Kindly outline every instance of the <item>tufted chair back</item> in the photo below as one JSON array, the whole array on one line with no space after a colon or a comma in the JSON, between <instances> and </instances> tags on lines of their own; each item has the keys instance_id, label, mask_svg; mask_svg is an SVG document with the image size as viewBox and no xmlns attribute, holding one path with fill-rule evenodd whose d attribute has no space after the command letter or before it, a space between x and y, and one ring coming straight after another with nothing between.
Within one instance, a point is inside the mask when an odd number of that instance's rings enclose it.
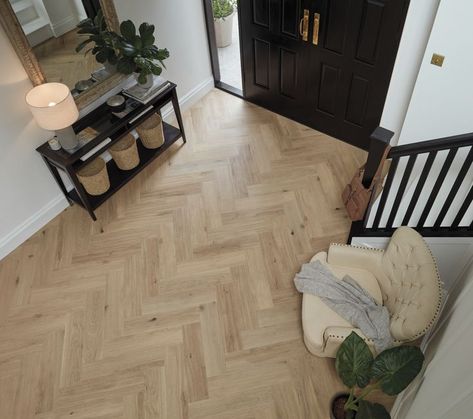
<instances>
[{"instance_id":1,"label":"tufted chair back","mask_svg":"<svg viewBox=\"0 0 473 419\"><path fill-rule=\"evenodd\" d=\"M382 257L380 274L378 280L382 293L384 305L388 308L391 315L391 335L398 340L412 340L424 334L436 319L440 312L441 300L441 285L435 261L428 247L419 233L409 227L400 227L394 233L388 246Z\"/></svg>"}]
</instances>

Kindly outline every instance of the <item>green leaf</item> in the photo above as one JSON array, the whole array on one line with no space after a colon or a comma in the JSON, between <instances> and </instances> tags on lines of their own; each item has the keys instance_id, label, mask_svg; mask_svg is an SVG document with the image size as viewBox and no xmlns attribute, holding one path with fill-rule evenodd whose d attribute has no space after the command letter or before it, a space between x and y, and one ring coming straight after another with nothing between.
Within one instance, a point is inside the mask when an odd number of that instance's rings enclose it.
<instances>
[{"instance_id":1,"label":"green leaf","mask_svg":"<svg viewBox=\"0 0 473 419\"><path fill-rule=\"evenodd\" d=\"M108 54L106 50L102 50L98 52L95 57L96 59L99 63L104 63L107 61L108 55Z\"/></svg>"},{"instance_id":2,"label":"green leaf","mask_svg":"<svg viewBox=\"0 0 473 419\"><path fill-rule=\"evenodd\" d=\"M141 72L138 78L138 82L141 84L145 84L147 81L147 76L149 73L148 74L144 72Z\"/></svg>"},{"instance_id":3,"label":"green leaf","mask_svg":"<svg viewBox=\"0 0 473 419\"><path fill-rule=\"evenodd\" d=\"M424 356L419 348L414 346L399 346L384 351L376 357L372 365L371 372L371 377L375 379L379 380L381 388L387 395L396 395L403 391L418 374L421 371L424 360Z\"/></svg>"},{"instance_id":4,"label":"green leaf","mask_svg":"<svg viewBox=\"0 0 473 419\"><path fill-rule=\"evenodd\" d=\"M370 370L373 360L373 356L368 346L361 337L354 332L352 332L344 341L341 345L337 353L335 366L338 374L346 386L350 388L356 385L361 388L366 387L370 380Z\"/></svg>"},{"instance_id":5,"label":"green leaf","mask_svg":"<svg viewBox=\"0 0 473 419\"><path fill-rule=\"evenodd\" d=\"M141 50L143 46L143 44L142 40L139 36L135 36L133 41L133 45L137 50Z\"/></svg>"},{"instance_id":6,"label":"green leaf","mask_svg":"<svg viewBox=\"0 0 473 419\"><path fill-rule=\"evenodd\" d=\"M89 39L86 40L82 42L76 47L75 51L78 52L79 52L86 47L89 43L93 41L93 40L89 38Z\"/></svg>"},{"instance_id":7,"label":"green leaf","mask_svg":"<svg viewBox=\"0 0 473 419\"><path fill-rule=\"evenodd\" d=\"M154 34L155 28L156 27L145 22L140 25L139 29L140 35L142 39L142 43L144 47L150 46L154 44L155 40Z\"/></svg>"},{"instance_id":8,"label":"green leaf","mask_svg":"<svg viewBox=\"0 0 473 419\"><path fill-rule=\"evenodd\" d=\"M117 71L123 74L127 75L131 74L135 71L136 67L135 63L132 61L125 58L123 58L118 61L117 66Z\"/></svg>"},{"instance_id":9,"label":"green leaf","mask_svg":"<svg viewBox=\"0 0 473 419\"><path fill-rule=\"evenodd\" d=\"M153 64L151 68L152 73L157 76L159 76L162 72L162 68L158 66Z\"/></svg>"},{"instance_id":10,"label":"green leaf","mask_svg":"<svg viewBox=\"0 0 473 419\"><path fill-rule=\"evenodd\" d=\"M138 52L134 45L124 42L120 45L120 48L124 56L129 57L134 57Z\"/></svg>"},{"instance_id":11,"label":"green leaf","mask_svg":"<svg viewBox=\"0 0 473 419\"><path fill-rule=\"evenodd\" d=\"M124 38L127 40L132 42L134 38L136 35L136 28L132 21L130 20L126 20L128 21L123 21L120 26L120 31Z\"/></svg>"},{"instance_id":12,"label":"green leaf","mask_svg":"<svg viewBox=\"0 0 473 419\"><path fill-rule=\"evenodd\" d=\"M371 403L364 400L360 400L358 410L356 415L356 419L391 419L390 415L383 405L376 403Z\"/></svg>"}]
</instances>

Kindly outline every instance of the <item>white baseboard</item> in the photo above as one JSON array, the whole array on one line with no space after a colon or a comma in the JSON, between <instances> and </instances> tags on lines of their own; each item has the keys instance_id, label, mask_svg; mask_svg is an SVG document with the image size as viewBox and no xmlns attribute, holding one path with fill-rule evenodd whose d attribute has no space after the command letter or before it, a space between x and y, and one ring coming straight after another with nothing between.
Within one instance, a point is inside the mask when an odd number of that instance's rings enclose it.
<instances>
[{"instance_id":1,"label":"white baseboard","mask_svg":"<svg viewBox=\"0 0 473 419\"><path fill-rule=\"evenodd\" d=\"M69 204L65 197L61 194L55 198L42 208L14 229L8 234L0 240L0 260L6 256L43 227L65 209Z\"/></svg>"},{"instance_id":2,"label":"white baseboard","mask_svg":"<svg viewBox=\"0 0 473 419\"><path fill-rule=\"evenodd\" d=\"M51 22L51 28L54 35L57 38L70 31L76 28L76 27L78 23L78 19L76 16L72 15L56 22Z\"/></svg>"},{"instance_id":3,"label":"white baseboard","mask_svg":"<svg viewBox=\"0 0 473 419\"><path fill-rule=\"evenodd\" d=\"M214 80L212 76L199 84L179 99L181 111L185 111L191 107L195 104L211 91L214 87ZM162 109L163 118L166 119L173 113L171 104Z\"/></svg>"},{"instance_id":4,"label":"white baseboard","mask_svg":"<svg viewBox=\"0 0 473 419\"><path fill-rule=\"evenodd\" d=\"M46 205L14 229L0 240L0 261L49 222L63 211L69 204L64 196L60 194ZM179 99L181 110L185 110L189 108L211 91L214 86L214 82L213 77L205 80ZM169 117L172 112L172 108L163 112L163 117ZM51 178L51 182L55 181Z\"/></svg>"}]
</instances>

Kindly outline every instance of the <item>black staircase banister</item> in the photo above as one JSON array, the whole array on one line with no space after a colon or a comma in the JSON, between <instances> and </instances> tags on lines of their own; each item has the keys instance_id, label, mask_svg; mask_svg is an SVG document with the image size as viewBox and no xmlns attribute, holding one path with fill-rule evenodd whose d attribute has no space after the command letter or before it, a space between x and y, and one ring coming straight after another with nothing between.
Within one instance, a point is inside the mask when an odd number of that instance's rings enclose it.
<instances>
[{"instance_id":1,"label":"black staircase banister","mask_svg":"<svg viewBox=\"0 0 473 419\"><path fill-rule=\"evenodd\" d=\"M443 225L449 212L455 211L452 204L456 199L462 185L473 164L473 133L458 135L392 147L387 156L390 161L387 177L374 190L381 190L380 195L373 193L370 202L362 220L353 222L348 240L350 244L353 237L389 237L399 225L409 225L425 236L436 237L473 237L473 220L463 220L473 201L473 186L470 186L468 194L463 199L453 221L447 220L448 225ZM362 183L367 187L371 184L384 153L394 133L379 126L371 136L370 148ZM431 214L445 180L450 173L455 176L439 211ZM465 157L460 169L452 172L452 164L462 150L461 158ZM408 183L412 181L413 193L406 194ZM401 204L406 197L406 208L400 214ZM425 188L427 179L433 182L433 187ZM371 214L373 205L379 197L375 213ZM446 156L437 158L440 151L448 151ZM425 155L426 159L418 159L419 155ZM431 215L435 215L435 220L431 221ZM418 165L417 169L413 166Z\"/></svg>"},{"instance_id":2,"label":"black staircase banister","mask_svg":"<svg viewBox=\"0 0 473 419\"><path fill-rule=\"evenodd\" d=\"M414 154L427 153L433 151L438 151L469 146L473 145L473 133L468 133L454 136L425 141L397 146L392 148L388 156L389 158L394 157L401 157Z\"/></svg>"}]
</instances>

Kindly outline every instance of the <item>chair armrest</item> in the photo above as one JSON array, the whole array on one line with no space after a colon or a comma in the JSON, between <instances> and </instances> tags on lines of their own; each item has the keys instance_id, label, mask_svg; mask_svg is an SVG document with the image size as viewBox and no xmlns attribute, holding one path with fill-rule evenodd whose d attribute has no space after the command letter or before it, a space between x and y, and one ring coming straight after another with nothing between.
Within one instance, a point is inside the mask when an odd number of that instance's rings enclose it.
<instances>
[{"instance_id":1,"label":"chair armrest","mask_svg":"<svg viewBox=\"0 0 473 419\"><path fill-rule=\"evenodd\" d=\"M378 272L381 266L382 257L385 252L381 249L377 249L336 244L331 244L328 253L327 260L329 264L367 270L373 273Z\"/></svg>"}]
</instances>

